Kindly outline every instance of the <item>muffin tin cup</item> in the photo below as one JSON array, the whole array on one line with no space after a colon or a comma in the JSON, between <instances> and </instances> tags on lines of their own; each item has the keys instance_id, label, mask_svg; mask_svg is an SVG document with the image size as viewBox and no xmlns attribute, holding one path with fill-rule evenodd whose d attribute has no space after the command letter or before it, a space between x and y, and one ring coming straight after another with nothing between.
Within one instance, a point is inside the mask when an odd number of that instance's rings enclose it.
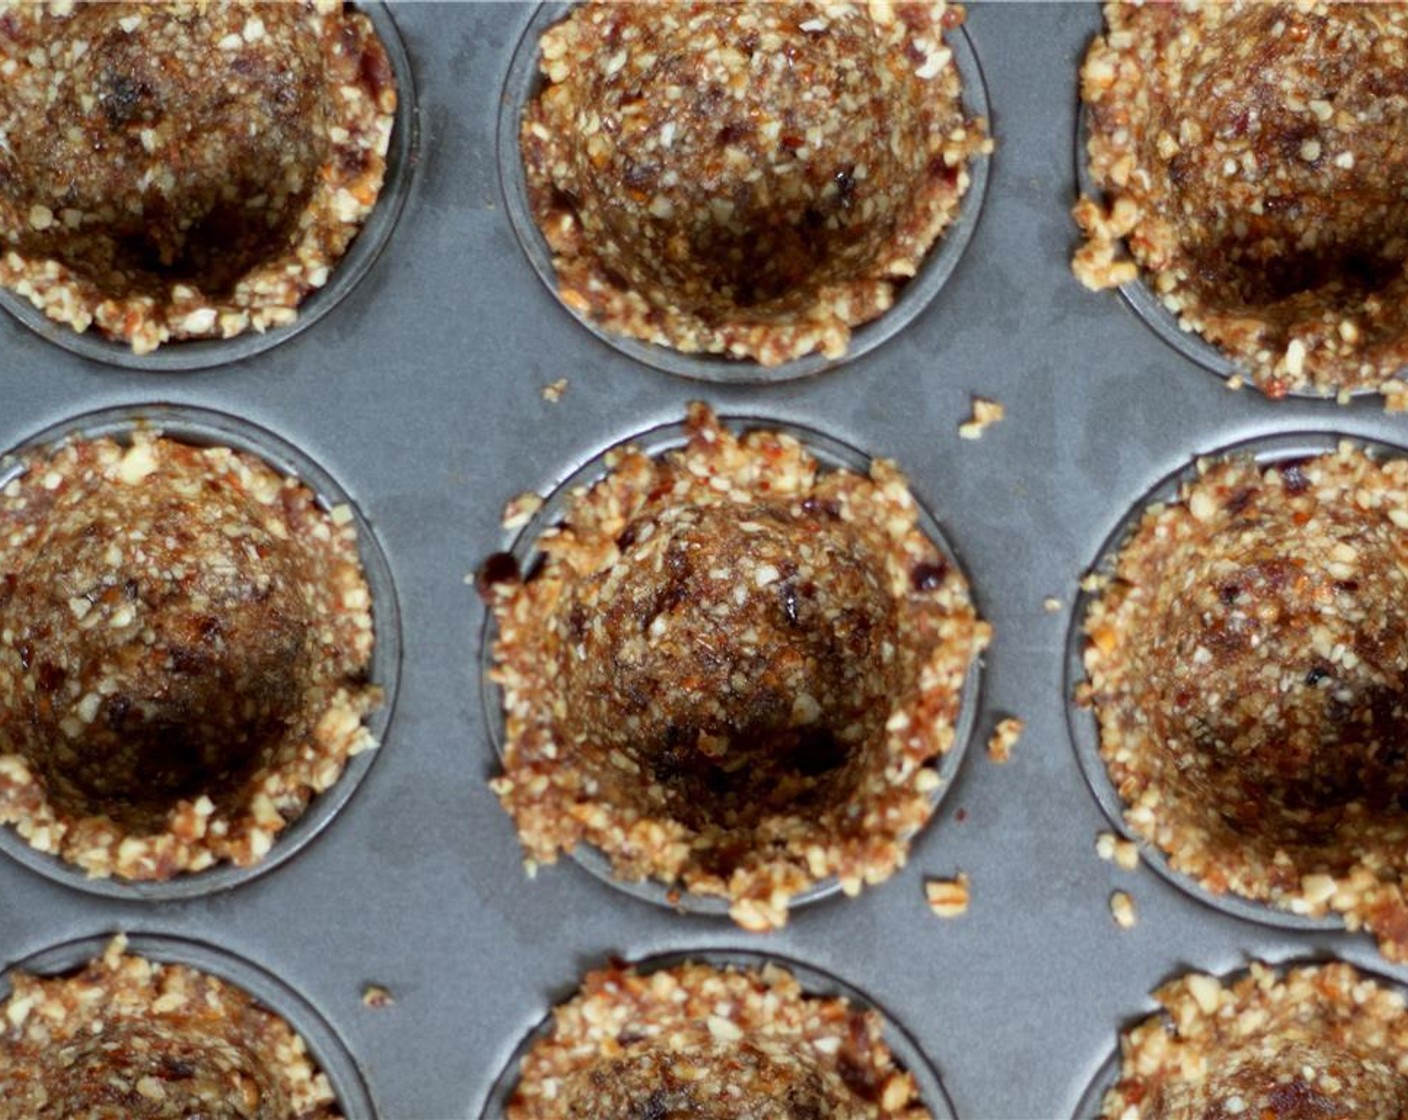
<instances>
[{"instance_id":1,"label":"muffin tin cup","mask_svg":"<svg viewBox=\"0 0 1408 1120\"><path fill-rule=\"evenodd\" d=\"M970 182L953 223L944 230L914 277L900 288L892 308L876 319L855 327L846 353L836 359L813 353L772 367L713 354L692 354L611 332L562 304L551 251L533 217L519 144L519 128L524 108L543 88L537 45L543 33L570 13L574 3L549 0L536 10L518 42L501 98L497 130L497 152L501 186L509 218L532 268L560 305L599 340L637 362L657 370L698 381L741 384L770 384L803 378L853 362L895 336L928 308L955 270L979 222L988 181L989 156L977 155L968 160ZM967 30L961 25L944 36L961 79L963 107L968 117L992 121L982 69Z\"/></svg>"},{"instance_id":2,"label":"muffin tin cup","mask_svg":"<svg viewBox=\"0 0 1408 1120\"><path fill-rule=\"evenodd\" d=\"M1072 1120L1100 1120L1105 1094L1118 1083L1122 1064L1118 1036L1115 1044L1093 1075L1072 1116ZM1296 955L1280 960L1265 962L1282 975L1292 968L1332 963L1339 958L1320 952L1312 956ZM1365 978L1408 998L1408 985L1355 963L1354 968ZM1117 1035L1121 1036L1151 1016L1161 1012L1162 1008L1150 999L1144 1010L1129 1017L1118 1026ZM1215 974L1224 987L1236 983L1248 974L1246 965ZM1167 977L1170 981L1199 970L1189 967L1175 976Z\"/></svg>"},{"instance_id":3,"label":"muffin tin cup","mask_svg":"<svg viewBox=\"0 0 1408 1120\"><path fill-rule=\"evenodd\" d=\"M228 339L201 339L167 342L148 354L138 354L126 343L106 337L96 325L80 333L67 324L55 321L24 297L0 286L0 306L40 337L79 357L127 370L151 372L190 372L210 369L255 357L306 331L334 310L371 270L394 231L413 180L419 140L419 126L414 79L407 51L391 14L391 5L377 0L360 0L353 8L368 15L386 51L397 85L397 106L387 155L383 188L372 211L340 260L332 267L325 285L308 293L299 306L295 322L260 333L252 328Z\"/></svg>"},{"instance_id":4,"label":"muffin tin cup","mask_svg":"<svg viewBox=\"0 0 1408 1120\"><path fill-rule=\"evenodd\" d=\"M1099 592L1082 591L1076 602L1067 633L1064 682L1068 731L1087 784L1115 831L1139 845L1141 858L1168 882L1204 904L1241 919L1290 930L1311 931L1344 930L1344 919L1333 913L1320 917L1297 914L1274 905L1228 892L1220 894L1210 890L1188 874L1172 868L1167 854L1156 844L1138 835L1124 820L1125 806L1100 755L1100 732L1095 708L1083 708L1073 700L1078 686L1087 680L1083 659L1086 642L1082 627L1093 603L1101 597ZM1103 575L1112 574L1120 553L1152 504L1174 502L1182 485L1198 478L1197 461L1249 455L1264 467L1333 452L1342 441L1349 441L1380 459L1408 457L1408 450L1382 441L1336 432L1288 432L1253 437L1200 455L1163 478L1134 504L1106 539L1089 571Z\"/></svg>"},{"instance_id":5,"label":"muffin tin cup","mask_svg":"<svg viewBox=\"0 0 1408 1120\"><path fill-rule=\"evenodd\" d=\"M75 889L113 898L158 901L194 898L233 888L269 871L291 859L325 829L354 793L383 749L396 703L401 661L400 616L390 568L376 536L355 503L329 474L293 445L247 421L215 411L183 405L156 404L119 406L77 417L46 428L0 459L0 489L24 472L27 461L35 454L52 451L70 438L128 440L136 430L149 430L192 445L227 447L253 455L281 475L298 478L313 492L323 510L343 503L352 511L357 531L358 551L371 599L375 638L368 679L384 691L384 704L370 713L365 724L379 745L350 757L337 781L326 792L315 794L304 812L277 835L267 856L247 868L224 862L198 872L185 872L165 881L137 881L118 878L91 878L78 866L29 846L12 825L0 826L0 851L37 873Z\"/></svg>"},{"instance_id":6,"label":"muffin tin cup","mask_svg":"<svg viewBox=\"0 0 1408 1120\"><path fill-rule=\"evenodd\" d=\"M684 423L672 423L623 439L584 463L556 486L530 521L514 536L505 540L505 551L514 557L520 572L529 573L540 556L535 544L546 530L561 522L575 492L607 476L606 459L611 452L634 446L654 459L688 442ZM730 903L725 897L691 893L658 880L625 881L614 876L609 858L596 847L581 843L569 855L596 878L636 898L685 913L727 917ZM722 415L719 422L736 433L754 430L776 431L795 437L824 469L844 469L868 476L872 459L848 444L811 429L754 415ZM936 761L940 782L932 800L934 816L956 779L974 729L981 686L981 654L974 657L964 680L952 747ZM502 764L505 738L501 689L489 678L497 632L492 611L487 611L480 646L480 680L484 717L497 759ZM963 575L977 610L977 595L967 572L923 502L915 495L919 531L935 545L944 560ZM792 897L788 909L796 909L840 893L840 882L830 876ZM884 882L867 890L885 890Z\"/></svg>"},{"instance_id":7,"label":"muffin tin cup","mask_svg":"<svg viewBox=\"0 0 1408 1120\"><path fill-rule=\"evenodd\" d=\"M267 1009L281 1017L303 1039L314 1062L326 1076L346 1120L375 1120L377 1113L359 1066L324 1017L287 983L253 963L204 942L158 933L131 933L127 935L127 952L161 964L184 965L216 977L242 990ZM10 974L17 971L43 977L57 977L76 972L91 961L102 956L112 937L111 933L64 942L15 962L1 962L6 968L0 975L0 1004L10 997Z\"/></svg>"},{"instance_id":8,"label":"muffin tin cup","mask_svg":"<svg viewBox=\"0 0 1408 1120\"><path fill-rule=\"evenodd\" d=\"M1247 387L1257 388L1245 368L1197 331L1183 326L1178 314L1165 305L1149 284L1141 265L1139 277L1118 287L1119 294L1143 323L1162 341L1194 364L1226 381L1240 376ZM1098 201L1106 194L1095 182L1090 170L1087 144L1090 139L1090 111L1083 103L1078 112L1078 127L1075 142L1075 165L1079 193ZM1287 398L1318 401L1335 400L1335 393L1310 387L1292 388L1285 394ZM1370 386L1349 391L1352 398L1378 397L1377 390ZM1096 297L1102 293L1087 293Z\"/></svg>"},{"instance_id":9,"label":"muffin tin cup","mask_svg":"<svg viewBox=\"0 0 1408 1120\"><path fill-rule=\"evenodd\" d=\"M805 996L846 999L853 1008L878 1011L884 1024L884 1039L898 1066L913 1075L921 1098L935 1120L958 1120L937 1071L916 1041L884 1008L841 979L821 969L785 956L737 949L700 949L659 953L631 963L644 975L689 963L703 964L717 968L759 969L770 964L784 967L797 981ZM550 1035L554 1018L550 1009L518 1046L490 1090L479 1120L503 1120L506 1106L518 1084L521 1064L532 1046ZM575 987L564 999L576 994Z\"/></svg>"}]
</instances>

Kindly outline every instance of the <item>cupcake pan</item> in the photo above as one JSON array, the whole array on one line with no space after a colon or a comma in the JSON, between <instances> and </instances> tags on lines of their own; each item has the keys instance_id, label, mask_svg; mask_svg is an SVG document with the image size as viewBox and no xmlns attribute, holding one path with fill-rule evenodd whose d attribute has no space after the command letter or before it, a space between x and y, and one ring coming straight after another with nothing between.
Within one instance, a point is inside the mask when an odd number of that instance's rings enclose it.
<instances>
[{"instance_id":1,"label":"cupcake pan","mask_svg":"<svg viewBox=\"0 0 1408 1120\"><path fill-rule=\"evenodd\" d=\"M395 717L354 795L294 858L228 890L169 900L95 896L0 857L0 969L58 945L123 929L211 945L270 972L305 999L352 1057L381 1118L478 1118L517 1048L584 971L610 959L737 950L778 955L851 985L901 1026L940 1076L957 1117L1070 1117L1112 1051L1118 1027L1149 1012L1151 988L1186 968L1229 973L1254 956L1277 961L1333 954L1402 983L1408 971L1381 963L1369 939L1333 928L1289 928L1205 905L1145 866L1130 874L1096 858L1095 835L1112 826L1082 775L1067 719L1066 646L1081 577L1144 494L1197 455L1259 436L1327 432L1403 445L1406 423L1364 397L1347 406L1231 391L1161 339L1115 293L1089 294L1071 277L1078 63L1101 18L1096 4L975 6L966 31L984 75L996 149L970 241L936 296L901 330L840 368L780 384L702 383L660 372L592 336L544 287L511 224L496 155L506 77L534 6L418 3L393 6L417 88L418 154L406 153L407 193L397 227L364 277L316 322L271 348L197 375L121 369L67 351L8 316L0 317L0 448L103 409L175 404L231 415L283 440L325 471L360 510L385 553L401 614L402 668ZM545 496L616 442L681 420L687 401L703 398L724 415L790 423L901 464L972 581L976 602L997 633L986 659L972 746L901 873L857 898L827 897L795 910L786 930L759 938L712 914L682 914L615 889L566 859L525 882L513 827L485 785L497 765L479 680L486 612L465 576L510 540L499 523L504 502L529 489ZM973 881L969 914L943 921L926 908L922 880L963 870ZM1003 402L1008 416L974 443L957 437L975 394ZM1008 765L990 763L981 744L1003 715L1028 723ZM1107 902L1117 888L1134 896L1140 922L1128 932L1114 926ZM388 988L395 1003L373 1010L361 1002L367 984ZM556 405L541 390L562 377L569 385ZM351 1116L372 1111L349 1094Z\"/></svg>"}]
</instances>

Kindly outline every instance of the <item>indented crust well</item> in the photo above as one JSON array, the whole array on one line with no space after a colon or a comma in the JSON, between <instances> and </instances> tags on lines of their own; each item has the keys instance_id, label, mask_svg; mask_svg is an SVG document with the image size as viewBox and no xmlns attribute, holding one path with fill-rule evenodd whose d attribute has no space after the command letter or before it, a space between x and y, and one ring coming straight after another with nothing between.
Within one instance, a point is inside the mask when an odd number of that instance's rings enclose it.
<instances>
[{"instance_id":1,"label":"indented crust well","mask_svg":"<svg viewBox=\"0 0 1408 1120\"><path fill-rule=\"evenodd\" d=\"M544 33L540 46L544 88L524 109L521 143L533 216L552 250L561 297L568 306L612 332L689 352L715 353L772 366L815 352L838 358L848 349L852 328L883 314L953 220L970 181L968 161L990 147L983 122L964 117L958 72L944 39L964 18L956 4L880 3L587 3Z\"/></svg>"},{"instance_id":2,"label":"indented crust well","mask_svg":"<svg viewBox=\"0 0 1408 1120\"><path fill-rule=\"evenodd\" d=\"M544 561L527 579L511 578L488 588L498 630L491 674L504 691L504 774L493 783L533 862L549 862L581 842L601 848L623 879L650 878L731 901L734 919L754 930L783 924L789 898L831 875L850 893L885 879L904 863L910 835L930 818L940 780L935 764L953 745L965 678L991 632L975 615L963 576L919 529L915 502L895 465L878 459L868 475L822 468L796 437L760 430L738 437L701 404L690 409L685 446L654 459L634 448L611 452L601 481L570 496L561 521L536 542Z\"/></svg>"},{"instance_id":3,"label":"indented crust well","mask_svg":"<svg viewBox=\"0 0 1408 1120\"><path fill-rule=\"evenodd\" d=\"M0 2L0 282L55 319L81 332L93 327L143 354L170 340L229 337L291 323L307 293L323 286L372 210L382 186L398 93L390 61L368 18L333 0L282 3L184 2L165 4L57 2L38 4Z\"/></svg>"},{"instance_id":4,"label":"indented crust well","mask_svg":"<svg viewBox=\"0 0 1408 1120\"><path fill-rule=\"evenodd\" d=\"M266 857L277 835L340 776L348 757L375 744L362 718L383 699L367 678L373 644L372 605L358 555L355 521L345 505L325 512L309 489L244 452L190 445L139 430L125 446L110 438L76 439L32 456L0 495L0 822L14 825L31 846L76 864L90 875L160 881L224 861L249 866Z\"/></svg>"}]
</instances>

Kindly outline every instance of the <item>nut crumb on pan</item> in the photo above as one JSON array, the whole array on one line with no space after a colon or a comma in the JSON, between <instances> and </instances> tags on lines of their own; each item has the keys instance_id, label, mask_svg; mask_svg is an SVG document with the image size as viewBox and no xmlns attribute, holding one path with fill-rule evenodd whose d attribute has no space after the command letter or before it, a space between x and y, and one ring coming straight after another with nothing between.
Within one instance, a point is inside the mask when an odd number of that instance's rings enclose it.
<instances>
[{"instance_id":1,"label":"nut crumb on pan","mask_svg":"<svg viewBox=\"0 0 1408 1120\"><path fill-rule=\"evenodd\" d=\"M364 989L361 998L363 1005L371 1009L381 1009L392 1006L395 1001L393 995L388 989L381 985L369 984Z\"/></svg>"},{"instance_id":2,"label":"nut crumb on pan","mask_svg":"<svg viewBox=\"0 0 1408 1120\"><path fill-rule=\"evenodd\" d=\"M1112 917L1116 925L1122 929L1131 929L1137 924L1138 918L1137 912L1133 898L1126 891L1118 890L1111 894L1109 901L1109 906Z\"/></svg>"},{"instance_id":3,"label":"nut crumb on pan","mask_svg":"<svg viewBox=\"0 0 1408 1120\"><path fill-rule=\"evenodd\" d=\"M502 529L511 530L525 526L543 505L543 499L534 492L523 492L506 502L501 518Z\"/></svg>"},{"instance_id":4,"label":"nut crumb on pan","mask_svg":"<svg viewBox=\"0 0 1408 1120\"><path fill-rule=\"evenodd\" d=\"M654 460L634 447L609 453L605 478L571 495L562 521L535 542L545 558L532 576L484 580L497 626L492 679L504 689L504 773L492 783L531 859L548 864L580 842L605 851L621 879L650 878L731 901L734 920L752 930L783 925L790 897L833 875L849 894L887 878L905 861L909 837L930 818L938 785L937 760L953 746L963 681L991 631L974 615L963 576L917 527L918 509L897 467L877 459L868 475L822 468L795 437L765 430L735 436L702 404L689 409L687 444Z\"/></svg>"},{"instance_id":5,"label":"nut crumb on pan","mask_svg":"<svg viewBox=\"0 0 1408 1120\"><path fill-rule=\"evenodd\" d=\"M1097 835L1096 844L1097 855L1103 860L1112 861L1123 870L1132 871L1138 867L1139 855L1137 844L1112 832L1104 831Z\"/></svg>"},{"instance_id":6,"label":"nut crumb on pan","mask_svg":"<svg viewBox=\"0 0 1408 1120\"><path fill-rule=\"evenodd\" d=\"M1408 960L1408 768L1402 754L1408 725L1408 460L1377 461L1345 441L1333 453L1263 465L1244 457L1201 461L1174 501L1152 505L1125 541L1107 588L1084 619L1086 681L1077 698L1096 709L1101 755L1122 801L1128 828L1167 853L1171 867L1215 893L1230 892L1302 914L1342 913L1350 929L1369 928L1390 960Z\"/></svg>"},{"instance_id":7,"label":"nut crumb on pan","mask_svg":"<svg viewBox=\"0 0 1408 1120\"><path fill-rule=\"evenodd\" d=\"M1103 202L1083 196L1074 211L1088 241L1075 256L1074 272L1090 288L1105 288L1133 281L1142 270L1154 294L1181 320L1230 355L1269 397L1307 388L1323 395L1378 387L1408 363L1408 240L1403 235L1408 209L1400 187L1408 166L1402 121L1408 109L1408 10L1399 4L1254 3L1106 5L1106 32L1092 43L1081 72L1082 97L1088 109L1090 173Z\"/></svg>"},{"instance_id":8,"label":"nut crumb on pan","mask_svg":"<svg viewBox=\"0 0 1408 1120\"><path fill-rule=\"evenodd\" d=\"M0 3L0 283L81 333L92 326L143 354L170 340L229 337L291 323L304 296L322 285L357 233L381 190L397 95L389 61L369 19L333 1L254 4L207 0L157 5Z\"/></svg>"},{"instance_id":9,"label":"nut crumb on pan","mask_svg":"<svg viewBox=\"0 0 1408 1120\"><path fill-rule=\"evenodd\" d=\"M373 646L372 605L357 552L355 523L345 506L324 512L308 488L247 454L217 447L195 447L139 430L127 446L108 438L74 439L32 456L0 495L0 823L13 824L31 846L76 864L91 876L160 881L225 860L245 867L257 863L313 796L336 782L348 757L375 745L362 719L382 698L365 680Z\"/></svg>"},{"instance_id":10,"label":"nut crumb on pan","mask_svg":"<svg viewBox=\"0 0 1408 1120\"><path fill-rule=\"evenodd\" d=\"M506 1108L507 1120L598 1120L602 1117L700 1115L722 1120L793 1120L804 1115L839 1120L931 1120L912 1075L898 1066L885 1040L879 1014L856 1007L843 997L807 995L790 972L774 964L740 970L689 963L645 973L621 965L588 973L575 997L555 1008L550 1030L534 1042L522 1061L518 1085Z\"/></svg>"},{"instance_id":11,"label":"nut crumb on pan","mask_svg":"<svg viewBox=\"0 0 1408 1120\"><path fill-rule=\"evenodd\" d=\"M555 404L560 401L569 384L569 378L564 377L556 380L543 387L540 395L549 403Z\"/></svg>"},{"instance_id":12,"label":"nut crumb on pan","mask_svg":"<svg viewBox=\"0 0 1408 1120\"><path fill-rule=\"evenodd\" d=\"M998 402L975 397L972 402L972 412L971 419L961 424L958 429L961 439L976 440L981 438L988 428L1005 418L1005 407Z\"/></svg>"},{"instance_id":13,"label":"nut crumb on pan","mask_svg":"<svg viewBox=\"0 0 1408 1120\"><path fill-rule=\"evenodd\" d=\"M926 879L924 885L927 904L935 915L942 918L951 918L961 916L968 912L970 901L970 880L966 873L961 872L951 879L937 878Z\"/></svg>"},{"instance_id":14,"label":"nut crumb on pan","mask_svg":"<svg viewBox=\"0 0 1408 1120\"><path fill-rule=\"evenodd\" d=\"M1196 1116L1210 1120L1318 1120L1344 1116L1362 1120L1400 1120L1408 1103L1408 1019L1402 994L1339 962L1290 968L1283 974L1257 961L1238 979L1226 981L1195 972L1166 984L1154 993L1162 1009L1121 1034L1119 1079L1102 1100L1101 1120L1174 1120Z\"/></svg>"},{"instance_id":15,"label":"nut crumb on pan","mask_svg":"<svg viewBox=\"0 0 1408 1120\"><path fill-rule=\"evenodd\" d=\"M990 148L983 122L964 118L958 72L943 36L962 23L962 8L939 2L881 6L856 3L586 3L547 31L539 43L545 88L524 110L520 139L533 215L552 251L562 301L609 331L690 352L722 354L771 366L815 352L839 358L849 345L852 328L884 313L953 219L970 181L967 161Z\"/></svg>"},{"instance_id":16,"label":"nut crumb on pan","mask_svg":"<svg viewBox=\"0 0 1408 1120\"><path fill-rule=\"evenodd\" d=\"M315 1065L302 1038L281 1018L229 983L185 965L157 963L126 951L126 938L118 935L102 955L70 974L48 978L15 971L7 975L12 989L0 1006L0 1114L27 1120L124 1117L133 1120L173 1120L194 1116L239 1117L243 1120L333 1120L341 1116L326 1076Z\"/></svg>"},{"instance_id":17,"label":"nut crumb on pan","mask_svg":"<svg viewBox=\"0 0 1408 1120\"><path fill-rule=\"evenodd\" d=\"M1025 727L1024 720L1014 717L1010 717L1002 720L997 724L987 744L987 753L990 760L999 764L1004 764L1010 761L1012 749L1019 739Z\"/></svg>"},{"instance_id":18,"label":"nut crumb on pan","mask_svg":"<svg viewBox=\"0 0 1408 1120\"><path fill-rule=\"evenodd\" d=\"M1063 608L1063 604L1061 599L1052 595L1043 600L1043 608L1046 613L1059 613Z\"/></svg>"}]
</instances>

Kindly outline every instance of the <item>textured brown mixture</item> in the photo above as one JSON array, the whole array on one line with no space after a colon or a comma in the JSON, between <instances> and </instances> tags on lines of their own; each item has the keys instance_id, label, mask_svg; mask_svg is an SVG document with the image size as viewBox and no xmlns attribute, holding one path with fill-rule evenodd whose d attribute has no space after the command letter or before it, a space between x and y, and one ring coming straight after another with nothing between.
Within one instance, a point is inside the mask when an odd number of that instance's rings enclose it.
<instances>
[{"instance_id":1,"label":"textured brown mixture","mask_svg":"<svg viewBox=\"0 0 1408 1120\"><path fill-rule=\"evenodd\" d=\"M705 351L775 365L817 350L833 358L846 351L852 327L882 315L950 222L969 183L967 160L987 147L981 122L965 119L960 100L960 79L942 34L962 22L962 8L938 3L587 3L544 34L540 46L546 88L525 110L521 140L533 213L554 254L562 299L610 331L691 352Z\"/></svg>"},{"instance_id":2,"label":"textured brown mixture","mask_svg":"<svg viewBox=\"0 0 1408 1120\"><path fill-rule=\"evenodd\" d=\"M1097 709L1103 759L1124 802L1128 825L1169 854L1171 865L1218 893L1230 891L1305 914L1341 911L1351 927L1368 926L1390 960L1408 960L1408 476L1408 461L1377 462L1346 442L1333 454L1262 468L1246 457L1205 463L1172 504L1151 506L1124 546L1112 576L1085 619L1087 683L1081 697Z\"/></svg>"},{"instance_id":3,"label":"textured brown mixture","mask_svg":"<svg viewBox=\"0 0 1408 1120\"><path fill-rule=\"evenodd\" d=\"M346 506L325 513L305 486L244 454L220 448L199 448L139 433L128 448L108 439L70 442L48 459L37 458L0 496L0 822L14 823L32 846L78 864L91 875L160 880L226 859L247 866L267 855L275 835L339 776L349 755L374 745L361 719L380 699L365 681L373 640L369 593L360 568L354 523Z\"/></svg>"},{"instance_id":4,"label":"textured brown mixture","mask_svg":"<svg viewBox=\"0 0 1408 1120\"><path fill-rule=\"evenodd\" d=\"M103 955L74 974L53 979L12 972L10 997L0 1003L0 1119L13 1120L329 1120L340 1117L326 1076L317 1070L302 1039L286 1022L228 983L183 965L155 963L125 951L125 938L118 936Z\"/></svg>"},{"instance_id":5,"label":"textured brown mixture","mask_svg":"<svg viewBox=\"0 0 1408 1120\"><path fill-rule=\"evenodd\" d=\"M519 1084L507 1107L507 1120L695 1120L930 1120L911 1075L898 1067L884 1040L879 1014L852 1007L845 998L806 996L790 973L772 964L759 970L720 969L700 964L686 964L645 974L623 966L588 973L577 996L555 1009L551 1031L537 1040L522 1061Z\"/></svg>"},{"instance_id":6,"label":"textured brown mixture","mask_svg":"<svg viewBox=\"0 0 1408 1120\"><path fill-rule=\"evenodd\" d=\"M1208 975L1191 974L1167 984L1154 994L1164 1010L1122 1034L1120 1080L1104 1097L1101 1120L1348 1120L1399 1120L1408 1115L1408 1019L1402 995L1366 978L1339 962L1291 969L1282 977L1265 965L1253 964L1248 974L1227 985Z\"/></svg>"},{"instance_id":7,"label":"textured brown mixture","mask_svg":"<svg viewBox=\"0 0 1408 1120\"><path fill-rule=\"evenodd\" d=\"M964 579L916 527L917 507L894 464L877 460L869 477L842 470L824 472L795 439L772 431L733 435L702 404L690 409L688 445L655 461L635 448L612 453L604 480L572 496L563 521L537 541L546 561L529 579L499 581L490 592L498 629L493 676L503 688L506 717L505 772L493 785L534 861L550 862L583 840L604 850L623 879L651 877L732 900L735 920L753 929L783 924L789 897L831 875L850 893L887 878L905 859L908 838L933 813L937 758L952 747L964 676L990 634L971 608Z\"/></svg>"},{"instance_id":8,"label":"textured brown mixture","mask_svg":"<svg viewBox=\"0 0 1408 1120\"><path fill-rule=\"evenodd\" d=\"M1076 256L1075 274L1093 289L1128 282L1142 268L1155 292L1183 323L1223 349L1272 397L1306 388L1322 393L1384 386L1408 363L1408 176L1408 8L1401 4L1234 3L1107 5L1107 32L1091 46L1082 73L1082 94L1090 115L1090 172L1104 204L1082 198L1075 214L1090 241ZM1133 260L1118 257L1122 241Z\"/></svg>"},{"instance_id":9,"label":"textured brown mixture","mask_svg":"<svg viewBox=\"0 0 1408 1120\"><path fill-rule=\"evenodd\" d=\"M340 0L299 3L180 2L171 4L0 2L0 283L26 297L50 317L84 332L91 324L143 354L170 339L225 337L291 322L306 293L323 285L373 207L382 184L397 92L388 59L366 16L343 12Z\"/></svg>"}]
</instances>

